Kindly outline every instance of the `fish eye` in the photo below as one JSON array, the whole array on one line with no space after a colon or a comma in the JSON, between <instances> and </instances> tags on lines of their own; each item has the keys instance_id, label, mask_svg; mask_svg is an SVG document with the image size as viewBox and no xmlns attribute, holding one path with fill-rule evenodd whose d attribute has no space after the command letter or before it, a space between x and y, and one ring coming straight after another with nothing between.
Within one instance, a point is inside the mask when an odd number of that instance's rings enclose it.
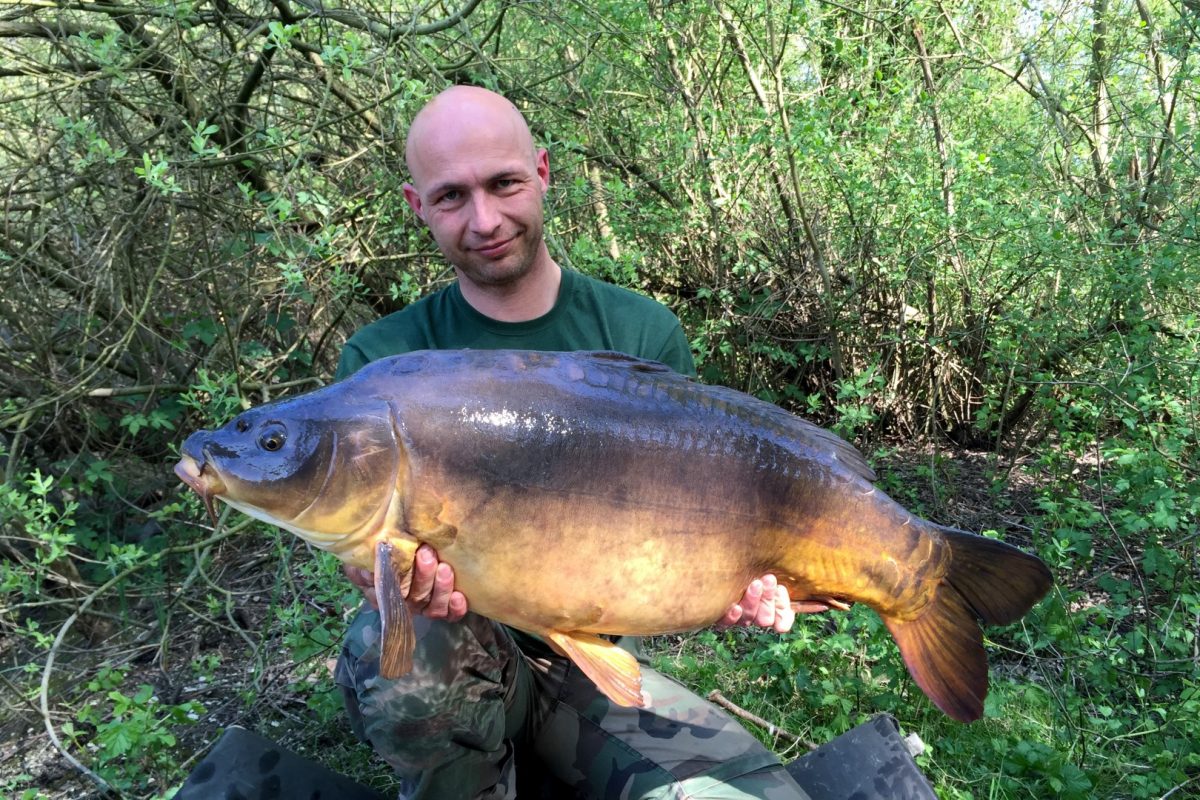
<instances>
[{"instance_id":1,"label":"fish eye","mask_svg":"<svg viewBox=\"0 0 1200 800\"><path fill-rule=\"evenodd\" d=\"M282 448L286 440L286 431L280 426L276 425L271 427L260 436L258 442L260 447L269 452L276 452Z\"/></svg>"}]
</instances>

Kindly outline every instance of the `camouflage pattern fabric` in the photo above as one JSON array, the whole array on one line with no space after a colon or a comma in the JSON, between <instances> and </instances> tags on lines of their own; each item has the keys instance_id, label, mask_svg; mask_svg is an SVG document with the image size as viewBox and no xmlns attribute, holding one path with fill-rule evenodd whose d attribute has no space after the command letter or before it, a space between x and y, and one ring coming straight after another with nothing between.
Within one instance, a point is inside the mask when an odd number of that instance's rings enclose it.
<instances>
[{"instance_id":1,"label":"camouflage pattern fabric","mask_svg":"<svg viewBox=\"0 0 1200 800\"><path fill-rule=\"evenodd\" d=\"M417 639L413 672L393 682L378 678L379 614L365 606L350 627L334 677L342 688L354 732L392 765L401 779L401 797L412 800L515 799L517 754L536 754L539 769L548 770L582 797L606 800L748 800L809 800L777 758L725 713L643 663L643 687L652 697L648 709L621 708L610 703L574 665L553 653L539 641L472 613L458 624L415 619Z\"/></svg>"}]
</instances>

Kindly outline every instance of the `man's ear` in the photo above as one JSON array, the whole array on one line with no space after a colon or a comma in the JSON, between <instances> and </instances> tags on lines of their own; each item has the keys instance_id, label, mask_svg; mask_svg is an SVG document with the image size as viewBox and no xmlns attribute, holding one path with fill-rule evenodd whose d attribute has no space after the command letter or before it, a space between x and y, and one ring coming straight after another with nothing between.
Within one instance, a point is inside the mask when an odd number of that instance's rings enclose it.
<instances>
[{"instance_id":1,"label":"man's ear","mask_svg":"<svg viewBox=\"0 0 1200 800\"><path fill-rule=\"evenodd\" d=\"M422 209L422 204L420 196L417 190L412 184L404 183L402 188L404 196L408 204L418 218L423 222L425 221Z\"/></svg>"},{"instance_id":2,"label":"man's ear","mask_svg":"<svg viewBox=\"0 0 1200 800\"><path fill-rule=\"evenodd\" d=\"M544 147L536 152L535 161L536 172L540 180L543 194L548 190L550 181L549 160L548 152Z\"/></svg>"}]
</instances>

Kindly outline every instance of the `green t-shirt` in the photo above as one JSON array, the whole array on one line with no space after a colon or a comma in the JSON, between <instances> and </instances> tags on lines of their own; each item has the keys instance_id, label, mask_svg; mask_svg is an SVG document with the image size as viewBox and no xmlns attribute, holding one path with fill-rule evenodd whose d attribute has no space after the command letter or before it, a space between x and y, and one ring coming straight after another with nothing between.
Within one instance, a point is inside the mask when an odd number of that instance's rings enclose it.
<instances>
[{"instance_id":1,"label":"green t-shirt","mask_svg":"<svg viewBox=\"0 0 1200 800\"><path fill-rule=\"evenodd\" d=\"M359 330L347 341L341 353L336 379L344 378L373 361L397 354L426 349L516 349L549 351L610 350L661 362L682 373L695 376L695 367L683 329L674 314L656 301L632 291L563 269L558 298L553 308L545 315L529 321L512 323L496 321L482 314L467 303L457 282Z\"/></svg>"}]
</instances>

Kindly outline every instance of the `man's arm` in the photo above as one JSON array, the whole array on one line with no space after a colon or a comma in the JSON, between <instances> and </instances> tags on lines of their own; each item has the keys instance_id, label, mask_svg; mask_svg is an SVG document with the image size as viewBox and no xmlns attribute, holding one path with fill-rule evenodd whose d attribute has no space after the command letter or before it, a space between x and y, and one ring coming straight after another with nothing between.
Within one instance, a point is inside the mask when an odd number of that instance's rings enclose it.
<instances>
[{"instance_id":1,"label":"man's arm","mask_svg":"<svg viewBox=\"0 0 1200 800\"><path fill-rule=\"evenodd\" d=\"M689 342L681 326L677 324L664 342L658 353L651 358L665 364L680 373L695 378L697 373Z\"/></svg>"}]
</instances>

